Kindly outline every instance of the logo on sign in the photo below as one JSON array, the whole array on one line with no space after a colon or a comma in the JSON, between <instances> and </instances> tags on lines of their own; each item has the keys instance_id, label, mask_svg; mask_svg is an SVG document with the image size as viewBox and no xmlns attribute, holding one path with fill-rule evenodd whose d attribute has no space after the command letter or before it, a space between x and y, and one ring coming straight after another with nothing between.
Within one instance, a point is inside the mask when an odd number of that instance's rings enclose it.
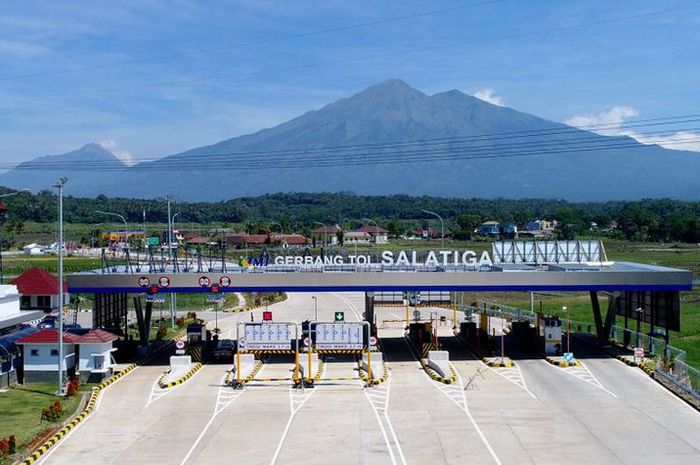
<instances>
[{"instance_id":1,"label":"logo on sign","mask_svg":"<svg viewBox=\"0 0 700 465\"><path fill-rule=\"evenodd\" d=\"M159 276L158 283L159 287L169 287L170 283L170 279L166 276L161 276L160 278Z\"/></svg>"},{"instance_id":2,"label":"logo on sign","mask_svg":"<svg viewBox=\"0 0 700 465\"><path fill-rule=\"evenodd\" d=\"M209 287L211 283L211 281L209 277L205 276L201 276L200 278L199 276L198 282L201 287Z\"/></svg>"},{"instance_id":3,"label":"logo on sign","mask_svg":"<svg viewBox=\"0 0 700 465\"><path fill-rule=\"evenodd\" d=\"M231 284L231 278L227 276L222 276L219 281L220 285L223 287L229 287Z\"/></svg>"},{"instance_id":4,"label":"logo on sign","mask_svg":"<svg viewBox=\"0 0 700 465\"><path fill-rule=\"evenodd\" d=\"M145 276L143 276L138 279L138 285L141 287L145 288L150 286L151 282L149 278Z\"/></svg>"}]
</instances>

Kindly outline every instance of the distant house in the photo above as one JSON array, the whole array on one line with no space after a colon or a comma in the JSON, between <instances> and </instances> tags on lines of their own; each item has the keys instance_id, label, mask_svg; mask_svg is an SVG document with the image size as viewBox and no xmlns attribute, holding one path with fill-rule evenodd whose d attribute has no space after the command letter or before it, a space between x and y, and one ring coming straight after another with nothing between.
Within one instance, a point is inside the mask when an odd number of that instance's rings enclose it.
<instances>
[{"instance_id":1,"label":"distant house","mask_svg":"<svg viewBox=\"0 0 700 465\"><path fill-rule=\"evenodd\" d=\"M528 222L526 226L526 230L529 235L536 238L545 238L554 236L554 231L557 225L557 221L551 221L538 219Z\"/></svg>"},{"instance_id":2,"label":"distant house","mask_svg":"<svg viewBox=\"0 0 700 465\"><path fill-rule=\"evenodd\" d=\"M46 247L40 245L35 243L30 244L26 245L23 248L23 253L26 255L32 256L43 255L45 251Z\"/></svg>"},{"instance_id":3,"label":"distant house","mask_svg":"<svg viewBox=\"0 0 700 465\"><path fill-rule=\"evenodd\" d=\"M477 233L482 236L497 237L500 233L499 226L499 222L495 221L487 221L482 223L477 230Z\"/></svg>"},{"instance_id":4,"label":"distant house","mask_svg":"<svg viewBox=\"0 0 700 465\"><path fill-rule=\"evenodd\" d=\"M39 310L48 311L58 308L58 278L52 274L40 268L35 267L30 269L9 282L16 286L19 292L21 299L21 309L26 310ZM63 285L64 295L64 306L70 304L70 297L67 291L67 285L64 281Z\"/></svg>"},{"instance_id":5,"label":"distant house","mask_svg":"<svg viewBox=\"0 0 700 465\"><path fill-rule=\"evenodd\" d=\"M503 222L498 225L498 233L501 238L513 239L518 237L518 229L516 225L512 223L507 222Z\"/></svg>"},{"instance_id":6,"label":"distant house","mask_svg":"<svg viewBox=\"0 0 700 465\"><path fill-rule=\"evenodd\" d=\"M333 225L320 227L312 231L312 236L316 243L316 244L329 245L338 245L338 233L343 231L341 227L336 224Z\"/></svg>"},{"instance_id":7,"label":"distant house","mask_svg":"<svg viewBox=\"0 0 700 465\"><path fill-rule=\"evenodd\" d=\"M376 244L388 244L388 230L385 229L378 226L373 226L365 225L357 229L353 232L361 232L368 233L371 237L372 242Z\"/></svg>"},{"instance_id":8,"label":"distant house","mask_svg":"<svg viewBox=\"0 0 700 465\"><path fill-rule=\"evenodd\" d=\"M57 329L45 329L23 337L15 342L23 347L24 382L38 382L53 381L58 371L59 355L58 343L59 339L59 333ZM74 376L76 368L76 348L75 344L79 336L64 331L62 339L64 351L60 367L66 376Z\"/></svg>"},{"instance_id":9,"label":"distant house","mask_svg":"<svg viewBox=\"0 0 700 465\"><path fill-rule=\"evenodd\" d=\"M126 242L127 235L127 231L108 231L101 234L101 238L105 241L111 243L122 242ZM145 232L141 231L128 231L128 238L131 240L145 240L146 236Z\"/></svg>"},{"instance_id":10,"label":"distant house","mask_svg":"<svg viewBox=\"0 0 700 465\"><path fill-rule=\"evenodd\" d=\"M439 234L431 227L426 228L428 229L424 228L416 229L412 231L412 236L416 238L431 239L439 237Z\"/></svg>"},{"instance_id":11,"label":"distant house","mask_svg":"<svg viewBox=\"0 0 700 465\"><path fill-rule=\"evenodd\" d=\"M370 244L372 240L372 236L368 233L363 231L351 231L344 234L344 240L345 244Z\"/></svg>"}]
</instances>

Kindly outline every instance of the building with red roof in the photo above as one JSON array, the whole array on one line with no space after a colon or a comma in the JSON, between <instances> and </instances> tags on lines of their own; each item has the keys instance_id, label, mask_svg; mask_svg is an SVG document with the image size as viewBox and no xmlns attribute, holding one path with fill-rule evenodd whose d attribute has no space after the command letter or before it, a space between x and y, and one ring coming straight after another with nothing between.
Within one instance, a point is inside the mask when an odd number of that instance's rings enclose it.
<instances>
[{"instance_id":1,"label":"building with red roof","mask_svg":"<svg viewBox=\"0 0 700 465\"><path fill-rule=\"evenodd\" d=\"M23 273L9 282L18 288L20 296L20 307L24 310L38 310L49 311L58 309L58 278L54 275L38 267L33 267ZM64 306L70 304L70 298L68 292L67 284L63 282L64 298Z\"/></svg>"},{"instance_id":2,"label":"building with red roof","mask_svg":"<svg viewBox=\"0 0 700 465\"><path fill-rule=\"evenodd\" d=\"M99 381L111 375L113 371L112 354L115 350L113 343L119 337L102 329L72 329L63 333L64 354L63 369L66 377L79 374L81 381ZM52 380L56 377L58 369L58 347L59 333L57 329L45 329L20 338L15 344L23 347L24 373L24 382L34 382Z\"/></svg>"}]
</instances>

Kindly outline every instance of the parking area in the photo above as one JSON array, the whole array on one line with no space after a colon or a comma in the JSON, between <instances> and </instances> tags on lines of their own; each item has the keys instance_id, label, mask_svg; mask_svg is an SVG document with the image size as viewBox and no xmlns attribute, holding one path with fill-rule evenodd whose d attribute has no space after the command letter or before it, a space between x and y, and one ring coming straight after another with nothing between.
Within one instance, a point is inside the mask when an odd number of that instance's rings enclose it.
<instances>
[{"instance_id":1,"label":"parking area","mask_svg":"<svg viewBox=\"0 0 700 465\"><path fill-rule=\"evenodd\" d=\"M315 388L295 389L291 381L294 360L284 356L271 356L253 381L237 391L223 383L229 365L209 364L183 384L156 396L156 381L167 367L160 365L141 366L105 391L95 413L41 459L41 463L69 464L148 463L171 464L418 464L627 463L654 462L668 464L697 464L700 456L700 415L641 372L583 347L576 347L583 367L558 368L537 357L516 357L513 368L488 368L452 335L449 323L440 330L442 343L457 374L457 382L447 385L430 379L409 347L400 321L379 325L379 338L390 374L385 382L369 388L360 380L356 361L344 355L328 357ZM346 321L361 321L365 294L327 294L317 294L319 321L333 321L334 311L344 311ZM314 304L310 294L290 294L287 301L270 307L276 318L290 322L313 318ZM250 319L250 313L219 315L218 323L224 334L233 333L237 323ZM376 320L403 320L403 308L378 308ZM255 310L252 317L260 322L263 310Z\"/></svg>"}]
</instances>

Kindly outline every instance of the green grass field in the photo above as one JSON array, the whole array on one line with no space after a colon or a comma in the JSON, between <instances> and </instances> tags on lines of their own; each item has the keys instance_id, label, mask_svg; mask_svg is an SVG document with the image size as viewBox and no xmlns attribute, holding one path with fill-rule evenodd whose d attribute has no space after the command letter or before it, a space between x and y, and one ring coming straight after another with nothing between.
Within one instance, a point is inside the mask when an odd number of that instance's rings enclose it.
<instances>
[{"instance_id":1,"label":"green grass field","mask_svg":"<svg viewBox=\"0 0 700 465\"><path fill-rule=\"evenodd\" d=\"M50 428L54 428L74 414L80 402L81 395L60 399L63 407L61 416L58 422L50 423L41 421L41 410L60 398L55 397L56 383L35 383L30 385L10 387L6 392L0 393L0 439L5 438L12 434L16 436L18 450L27 446L37 435ZM0 464L12 463L8 460L0 459ZM84 392L85 388L82 385L80 390Z\"/></svg>"}]
</instances>

